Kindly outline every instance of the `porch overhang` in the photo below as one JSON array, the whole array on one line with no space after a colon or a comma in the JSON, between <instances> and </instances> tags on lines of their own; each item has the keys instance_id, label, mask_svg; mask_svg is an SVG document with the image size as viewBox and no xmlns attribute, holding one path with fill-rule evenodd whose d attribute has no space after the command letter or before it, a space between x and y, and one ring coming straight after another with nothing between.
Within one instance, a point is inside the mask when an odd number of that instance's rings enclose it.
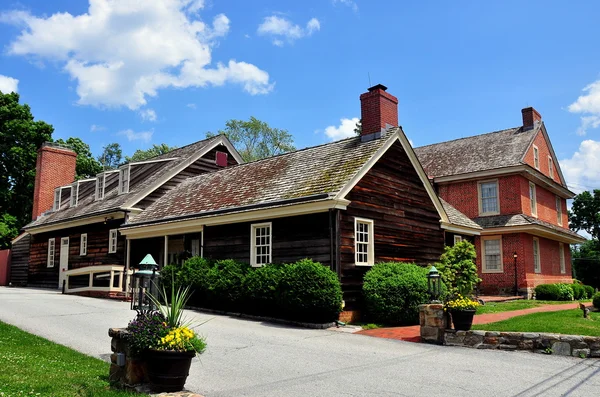
<instances>
[{"instance_id":1,"label":"porch overhang","mask_svg":"<svg viewBox=\"0 0 600 397\"><path fill-rule=\"evenodd\" d=\"M440 221L441 228L444 230L455 233L463 235L477 236L482 233L482 229L477 229L451 223Z\"/></svg>"},{"instance_id":2,"label":"porch overhang","mask_svg":"<svg viewBox=\"0 0 600 397\"><path fill-rule=\"evenodd\" d=\"M494 228L486 228L481 233L482 236L517 233L528 233L536 236L543 237L569 244L580 244L588 240L581 236L576 236L558 231L539 225L519 225L517 226L506 226Z\"/></svg>"}]
</instances>

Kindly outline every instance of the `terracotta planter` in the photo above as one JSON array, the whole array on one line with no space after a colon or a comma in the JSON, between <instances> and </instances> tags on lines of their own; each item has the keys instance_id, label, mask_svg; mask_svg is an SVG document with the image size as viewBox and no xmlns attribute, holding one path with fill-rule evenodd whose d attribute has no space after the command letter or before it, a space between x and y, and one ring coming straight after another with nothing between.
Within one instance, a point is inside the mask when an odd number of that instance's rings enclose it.
<instances>
[{"instance_id":1,"label":"terracotta planter","mask_svg":"<svg viewBox=\"0 0 600 397\"><path fill-rule=\"evenodd\" d=\"M188 376L192 358L197 354L194 352L185 352L154 350L148 350L145 355L148 377L153 391L162 392L173 392L183 390L187 378Z\"/></svg>"},{"instance_id":2,"label":"terracotta planter","mask_svg":"<svg viewBox=\"0 0 600 397\"><path fill-rule=\"evenodd\" d=\"M476 310L474 309L467 310L451 310L452 322L455 330L460 330L467 331L471 329L473 320Z\"/></svg>"}]
</instances>

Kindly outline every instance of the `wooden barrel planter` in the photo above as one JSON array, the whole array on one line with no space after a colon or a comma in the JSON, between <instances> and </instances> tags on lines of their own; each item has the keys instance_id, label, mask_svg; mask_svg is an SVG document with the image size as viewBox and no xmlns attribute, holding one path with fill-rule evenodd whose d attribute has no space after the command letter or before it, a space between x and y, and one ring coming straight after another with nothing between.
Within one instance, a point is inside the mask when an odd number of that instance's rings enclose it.
<instances>
[{"instance_id":1,"label":"wooden barrel planter","mask_svg":"<svg viewBox=\"0 0 600 397\"><path fill-rule=\"evenodd\" d=\"M147 351L145 356L147 368L148 377L153 391L162 392L173 392L183 390L186 381L189 374L189 370L192 360L196 354L194 351L190 352L184 352L160 350L151 350Z\"/></svg>"}]
</instances>

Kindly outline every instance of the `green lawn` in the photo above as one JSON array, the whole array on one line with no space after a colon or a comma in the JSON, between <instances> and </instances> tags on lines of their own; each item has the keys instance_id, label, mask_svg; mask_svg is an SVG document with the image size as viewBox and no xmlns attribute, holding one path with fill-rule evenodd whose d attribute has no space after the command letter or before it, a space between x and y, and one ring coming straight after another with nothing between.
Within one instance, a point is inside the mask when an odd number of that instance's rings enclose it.
<instances>
[{"instance_id":1,"label":"green lawn","mask_svg":"<svg viewBox=\"0 0 600 397\"><path fill-rule=\"evenodd\" d=\"M0 322L0 397L26 396L83 397L109 397L142 396L144 395L113 390L109 388L108 376L109 364L98 359L90 357L63 346L23 331L13 326ZM108 336L106 340L107 349L111 346Z\"/></svg>"},{"instance_id":2,"label":"green lawn","mask_svg":"<svg viewBox=\"0 0 600 397\"><path fill-rule=\"evenodd\" d=\"M574 303L571 301L555 301L533 300L513 300L515 301L499 302L489 302L484 305L477 308L476 314L481 314L494 313L526 309L532 308L544 305L552 304L556 305L563 304ZM591 300L582 300L581 302L591 302Z\"/></svg>"},{"instance_id":3,"label":"green lawn","mask_svg":"<svg viewBox=\"0 0 600 397\"><path fill-rule=\"evenodd\" d=\"M514 317L510 319L493 323L485 324L473 325L472 329L483 330L507 332L535 332L556 333L572 335L577 335L600 336L600 312L590 312L590 319L584 319L580 309L551 312L544 312Z\"/></svg>"}]
</instances>

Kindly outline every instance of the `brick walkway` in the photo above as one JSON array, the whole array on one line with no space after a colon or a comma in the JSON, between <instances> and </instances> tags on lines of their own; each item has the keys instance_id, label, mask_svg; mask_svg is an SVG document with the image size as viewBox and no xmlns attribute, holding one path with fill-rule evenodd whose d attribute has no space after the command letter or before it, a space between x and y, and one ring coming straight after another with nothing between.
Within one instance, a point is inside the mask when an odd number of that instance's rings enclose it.
<instances>
[{"instance_id":1,"label":"brick walkway","mask_svg":"<svg viewBox=\"0 0 600 397\"><path fill-rule=\"evenodd\" d=\"M545 305L533 308L505 312L475 315L473 324L485 324L505 320L514 317L533 313L558 311L565 310L575 309L579 307L579 303L574 303L555 305ZM413 342L420 342L420 327L418 326L392 327L358 331L357 333L360 334L376 337L401 340Z\"/></svg>"}]
</instances>

